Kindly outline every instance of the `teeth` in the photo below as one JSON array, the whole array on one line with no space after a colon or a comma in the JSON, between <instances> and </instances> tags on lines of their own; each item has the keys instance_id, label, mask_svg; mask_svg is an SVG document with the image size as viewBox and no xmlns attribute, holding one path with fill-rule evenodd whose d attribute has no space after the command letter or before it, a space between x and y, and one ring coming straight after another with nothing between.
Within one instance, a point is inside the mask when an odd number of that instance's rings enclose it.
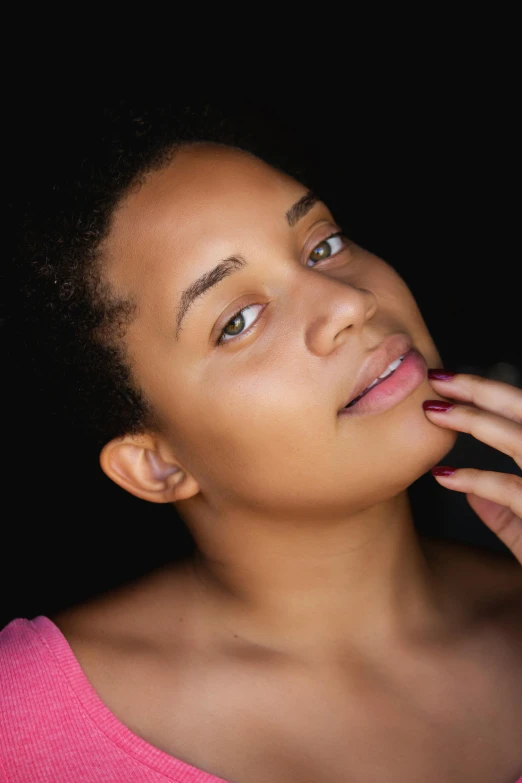
<instances>
[{"instance_id":1,"label":"teeth","mask_svg":"<svg viewBox=\"0 0 522 783\"><path fill-rule=\"evenodd\" d=\"M404 359L405 355L403 355L389 365L388 366L385 371L363 390L363 392L350 403L344 407L349 407L355 403L361 397L381 380L385 378L397 369L400 364Z\"/></svg>"},{"instance_id":2,"label":"teeth","mask_svg":"<svg viewBox=\"0 0 522 783\"><path fill-rule=\"evenodd\" d=\"M390 364L386 369L379 377L380 379L384 378L396 369L400 364L403 358L404 357L399 357L399 358Z\"/></svg>"},{"instance_id":3,"label":"teeth","mask_svg":"<svg viewBox=\"0 0 522 783\"><path fill-rule=\"evenodd\" d=\"M404 355L388 365L388 366L383 373L379 376L367 387L365 391L370 389L380 380L385 378L397 369L400 364L404 359Z\"/></svg>"}]
</instances>

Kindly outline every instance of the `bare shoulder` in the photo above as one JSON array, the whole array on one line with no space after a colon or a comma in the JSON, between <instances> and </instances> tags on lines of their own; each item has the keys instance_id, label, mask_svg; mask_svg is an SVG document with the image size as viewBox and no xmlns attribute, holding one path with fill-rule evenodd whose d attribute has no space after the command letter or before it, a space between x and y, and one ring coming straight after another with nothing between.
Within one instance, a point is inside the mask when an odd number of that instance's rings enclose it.
<instances>
[{"instance_id":1,"label":"bare shoulder","mask_svg":"<svg viewBox=\"0 0 522 783\"><path fill-rule=\"evenodd\" d=\"M138 640L157 639L169 635L168 641L174 645L182 640L187 629L191 596L185 567L161 568L131 583L125 584L106 593L50 615L50 619L57 626L68 641L78 647L83 644L119 647L134 647ZM165 624L165 615L176 619L172 632L168 635L169 624Z\"/></svg>"}]
</instances>

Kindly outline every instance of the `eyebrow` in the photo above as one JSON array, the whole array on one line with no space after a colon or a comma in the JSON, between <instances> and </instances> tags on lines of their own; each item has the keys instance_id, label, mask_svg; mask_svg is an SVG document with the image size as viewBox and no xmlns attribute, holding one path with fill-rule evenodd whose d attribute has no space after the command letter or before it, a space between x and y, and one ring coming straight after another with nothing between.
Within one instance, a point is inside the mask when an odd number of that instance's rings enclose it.
<instances>
[{"instance_id":1,"label":"eyebrow","mask_svg":"<svg viewBox=\"0 0 522 783\"><path fill-rule=\"evenodd\" d=\"M246 260L240 256L232 256L221 261L211 270L206 272L184 290L180 298L176 322L176 340L178 340L182 321L193 303L201 296L217 284L230 275L247 265ZM311 191L309 191L288 209L285 214L288 225L292 227L309 212L320 199Z\"/></svg>"}]
</instances>

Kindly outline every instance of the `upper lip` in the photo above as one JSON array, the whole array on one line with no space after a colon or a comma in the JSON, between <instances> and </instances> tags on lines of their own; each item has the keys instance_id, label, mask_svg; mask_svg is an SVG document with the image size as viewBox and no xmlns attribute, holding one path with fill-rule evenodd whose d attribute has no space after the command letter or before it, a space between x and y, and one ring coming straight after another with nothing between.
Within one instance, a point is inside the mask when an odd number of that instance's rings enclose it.
<instances>
[{"instance_id":1,"label":"upper lip","mask_svg":"<svg viewBox=\"0 0 522 783\"><path fill-rule=\"evenodd\" d=\"M352 390L349 397L342 405L340 411L363 392L369 384L385 371L389 364L410 351L412 347L412 341L410 337L403 333L398 333L389 336L382 340L378 347L374 349L368 358L361 367Z\"/></svg>"}]
</instances>

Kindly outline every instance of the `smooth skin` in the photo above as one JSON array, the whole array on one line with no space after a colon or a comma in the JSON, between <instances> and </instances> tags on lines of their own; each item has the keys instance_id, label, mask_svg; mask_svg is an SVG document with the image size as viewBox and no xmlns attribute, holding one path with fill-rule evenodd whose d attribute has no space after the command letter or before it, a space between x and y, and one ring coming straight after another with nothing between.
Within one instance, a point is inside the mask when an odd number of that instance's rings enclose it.
<instances>
[{"instance_id":1,"label":"smooth skin","mask_svg":"<svg viewBox=\"0 0 522 783\"><path fill-rule=\"evenodd\" d=\"M456 374L453 378L446 380L430 380L436 392L455 402L454 407L445 411L426 410L427 417L439 426L467 433L509 456L522 468L522 391L508 384L484 378L476 375ZM452 490L465 493L469 503L476 513L510 550L521 565L522 563L522 479L516 475L466 468L456 470L451 476L435 476L440 484Z\"/></svg>"},{"instance_id":2,"label":"smooth skin","mask_svg":"<svg viewBox=\"0 0 522 783\"><path fill-rule=\"evenodd\" d=\"M184 566L167 567L132 586L52 618L64 633L91 682L120 720L153 745L197 767L238 783L373 781L385 773L387 781L490 781L500 770L508 783L520 773L515 738L522 735L522 641L518 621L522 604L522 572L517 562L448 543L420 540L414 527L406 489L450 452L461 429L520 459L520 390L464 374L449 382L424 382L394 407L375 415L337 417L364 360L389 334L407 334L432 369L443 365L409 287L389 264L348 240L323 243L342 229L322 202L290 227L284 215L307 191L306 187L247 153L220 145L199 144L181 150L165 170L153 172L120 206L104 248L104 276L117 294L136 299L139 311L123 339L136 377L161 418L159 431L124 436L107 443L99 456L102 469L114 482L145 501L174 504L197 542L198 555ZM440 484L473 494L471 505L520 560L520 479L463 470ZM249 262L198 299L188 311L176 340L176 314L182 290L230 255ZM472 414L462 405L443 415L424 412L423 401L453 398L476 405ZM332 255L310 266L321 253L326 246Z\"/></svg>"}]
</instances>

